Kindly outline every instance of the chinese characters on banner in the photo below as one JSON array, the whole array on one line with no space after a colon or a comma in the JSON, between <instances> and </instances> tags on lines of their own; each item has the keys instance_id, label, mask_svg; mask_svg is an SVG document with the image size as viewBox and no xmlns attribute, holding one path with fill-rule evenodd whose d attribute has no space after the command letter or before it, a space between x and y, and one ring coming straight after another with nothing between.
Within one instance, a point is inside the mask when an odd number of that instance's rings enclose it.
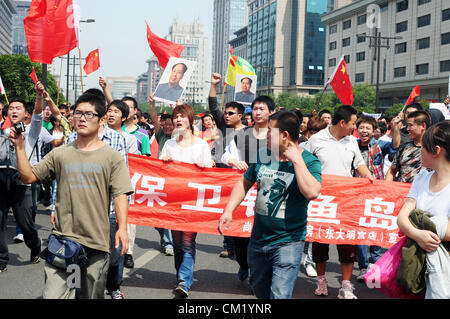
<instances>
[{"instance_id":1,"label":"chinese characters on banner","mask_svg":"<svg viewBox=\"0 0 450 319\"><path fill-rule=\"evenodd\" d=\"M191 231L218 235L217 227L218 221L227 203L234 185L243 173L232 169L206 168L201 169L194 165L174 162L168 164L155 159L129 154L129 165L130 175L135 192L131 197L129 211L128 222L134 224L159 227L175 230ZM308 209L308 224L306 232L306 240L334 244L362 244L390 247L399 240L396 219L409 191L410 184L375 180L372 185L367 179L322 175L322 194L315 200L310 202ZM230 236L249 237L253 226L255 200L257 192L255 184L250 190L234 214L229 230L224 233Z\"/></svg>"}]
</instances>

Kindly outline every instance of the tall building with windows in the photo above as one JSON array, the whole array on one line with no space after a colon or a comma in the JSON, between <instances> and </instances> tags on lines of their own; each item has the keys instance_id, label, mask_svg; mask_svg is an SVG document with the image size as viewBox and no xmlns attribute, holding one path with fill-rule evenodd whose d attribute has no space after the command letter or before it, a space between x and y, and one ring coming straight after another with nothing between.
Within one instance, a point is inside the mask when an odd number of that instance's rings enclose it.
<instances>
[{"instance_id":1,"label":"tall building with windows","mask_svg":"<svg viewBox=\"0 0 450 319\"><path fill-rule=\"evenodd\" d=\"M148 64L147 75L148 73L147 86L147 96L149 96L154 92L156 91L156 88L159 82L159 80L163 72L163 69L159 67L158 59L153 55L145 62Z\"/></svg>"},{"instance_id":2,"label":"tall building with windows","mask_svg":"<svg viewBox=\"0 0 450 319\"><path fill-rule=\"evenodd\" d=\"M16 12L15 4L13 0L0 0L0 55L5 54L11 54L13 46L13 16Z\"/></svg>"},{"instance_id":3,"label":"tall building with windows","mask_svg":"<svg viewBox=\"0 0 450 319\"><path fill-rule=\"evenodd\" d=\"M145 103L148 99L148 73L144 71L137 79L136 96L136 100L140 103Z\"/></svg>"},{"instance_id":4,"label":"tall building with windows","mask_svg":"<svg viewBox=\"0 0 450 319\"><path fill-rule=\"evenodd\" d=\"M136 78L130 77L109 77L105 79L109 88L110 88L113 99L120 99L126 96L136 97L137 89L137 82Z\"/></svg>"},{"instance_id":5,"label":"tall building with windows","mask_svg":"<svg viewBox=\"0 0 450 319\"><path fill-rule=\"evenodd\" d=\"M184 23L177 19L175 19L169 29L169 33L165 38L170 41L183 45L184 49L180 57L187 60L197 61L195 69L181 98L185 103L198 103L206 105L207 91L207 87L205 82L209 80L209 70L208 66L209 62L208 55L208 39L204 32L204 27L197 18L193 23Z\"/></svg>"},{"instance_id":6,"label":"tall building with windows","mask_svg":"<svg viewBox=\"0 0 450 319\"><path fill-rule=\"evenodd\" d=\"M342 56L346 59L350 79L353 84L368 83L375 86L377 81L377 74L379 81L379 108L384 109L396 103L405 103L415 85L421 85L421 98L436 102L443 99L447 95L448 81L450 70L450 1L446 0L359 0L339 8L322 16L322 21L327 25L326 42L326 79L330 76ZM380 48L379 67L373 40L363 35L375 36L378 32L384 37L393 38L381 42L384 47ZM375 7L375 11L367 10Z\"/></svg>"},{"instance_id":7,"label":"tall building with windows","mask_svg":"<svg viewBox=\"0 0 450 319\"><path fill-rule=\"evenodd\" d=\"M24 25L23 20L28 14L29 9L32 1L15 1L16 7L16 12L13 16L13 54L19 54L28 55L27 47L27 43L24 29Z\"/></svg>"},{"instance_id":8,"label":"tall building with windows","mask_svg":"<svg viewBox=\"0 0 450 319\"><path fill-rule=\"evenodd\" d=\"M323 88L325 60L326 27L319 17L332 8L334 4L332 0L325 1L309 0L302 1L296 0L248 0L248 60L254 67L258 77L257 94L264 94L270 93L276 95L282 92L289 92L296 95L306 95L314 93Z\"/></svg>"}]
</instances>

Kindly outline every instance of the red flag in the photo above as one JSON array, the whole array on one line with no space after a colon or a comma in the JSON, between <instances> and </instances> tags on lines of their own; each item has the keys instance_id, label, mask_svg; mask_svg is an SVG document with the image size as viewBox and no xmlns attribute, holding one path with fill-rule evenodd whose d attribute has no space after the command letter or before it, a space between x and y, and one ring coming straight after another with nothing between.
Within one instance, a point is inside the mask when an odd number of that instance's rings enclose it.
<instances>
[{"instance_id":1,"label":"red flag","mask_svg":"<svg viewBox=\"0 0 450 319\"><path fill-rule=\"evenodd\" d=\"M406 103L404 104L407 105L408 105L412 103L413 101L414 103L415 98L420 95L420 85L417 85L412 91Z\"/></svg>"},{"instance_id":2,"label":"red flag","mask_svg":"<svg viewBox=\"0 0 450 319\"><path fill-rule=\"evenodd\" d=\"M160 66L165 69L170 57L179 57L184 49L184 46L161 38L152 33L149 26L146 21L147 31L147 37L150 48L157 58Z\"/></svg>"},{"instance_id":3,"label":"red flag","mask_svg":"<svg viewBox=\"0 0 450 319\"><path fill-rule=\"evenodd\" d=\"M336 68L327 83L330 84L334 90L336 94L340 100L344 105L353 105L353 91L351 83L348 75L347 70L346 64L344 58L342 57L340 62Z\"/></svg>"},{"instance_id":4,"label":"red flag","mask_svg":"<svg viewBox=\"0 0 450 319\"><path fill-rule=\"evenodd\" d=\"M30 75L30 76L36 85L37 85L38 80L36 74L34 67L32 67L32 71Z\"/></svg>"},{"instance_id":5,"label":"red flag","mask_svg":"<svg viewBox=\"0 0 450 319\"><path fill-rule=\"evenodd\" d=\"M0 78L0 95L4 95L6 92L3 85L1 77Z\"/></svg>"},{"instance_id":6,"label":"red flag","mask_svg":"<svg viewBox=\"0 0 450 319\"><path fill-rule=\"evenodd\" d=\"M32 2L27 16L24 20L24 27L27 40L28 53L32 62L51 64L54 58L66 54L76 47L78 43L78 22L75 18L73 0L32 0Z\"/></svg>"},{"instance_id":7,"label":"red flag","mask_svg":"<svg viewBox=\"0 0 450 319\"><path fill-rule=\"evenodd\" d=\"M86 73L86 75L88 75L93 72L99 69L100 66L99 49L96 49L89 53L89 54L86 58L86 63L84 67L83 68Z\"/></svg>"}]
</instances>

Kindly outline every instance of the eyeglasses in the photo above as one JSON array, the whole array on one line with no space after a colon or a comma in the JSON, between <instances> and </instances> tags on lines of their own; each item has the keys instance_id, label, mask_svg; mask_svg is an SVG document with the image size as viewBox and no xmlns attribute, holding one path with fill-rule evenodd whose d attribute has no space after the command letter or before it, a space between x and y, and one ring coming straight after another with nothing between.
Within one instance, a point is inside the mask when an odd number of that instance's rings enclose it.
<instances>
[{"instance_id":1,"label":"eyeglasses","mask_svg":"<svg viewBox=\"0 0 450 319\"><path fill-rule=\"evenodd\" d=\"M80 111L76 110L78 111L74 111L73 116L75 118L80 118L84 115L86 119L92 119L94 116L99 117L99 114L94 113L90 111L84 112Z\"/></svg>"},{"instance_id":2,"label":"eyeglasses","mask_svg":"<svg viewBox=\"0 0 450 319\"><path fill-rule=\"evenodd\" d=\"M232 116L236 114L237 114L237 112L229 111L227 112L223 113L227 115L229 116Z\"/></svg>"}]
</instances>

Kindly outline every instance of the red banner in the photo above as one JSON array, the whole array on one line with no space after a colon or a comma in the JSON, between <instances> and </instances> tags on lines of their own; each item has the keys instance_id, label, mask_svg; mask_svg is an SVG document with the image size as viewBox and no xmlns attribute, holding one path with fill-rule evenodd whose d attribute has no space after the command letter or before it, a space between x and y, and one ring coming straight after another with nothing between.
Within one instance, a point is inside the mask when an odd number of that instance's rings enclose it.
<instances>
[{"instance_id":1,"label":"red banner","mask_svg":"<svg viewBox=\"0 0 450 319\"><path fill-rule=\"evenodd\" d=\"M243 174L237 170L216 168L200 168L194 165L176 162L167 163L152 158L129 154L129 165L130 175L135 191L131 198L128 220L131 224L160 227L174 230L191 231L218 235L217 227L219 219L227 203L233 187L236 182ZM334 244L360 244L390 247L399 239L396 218L405 200L411 185L403 183L375 180L373 184L367 179L322 175L322 190L320 196L309 204L306 240ZM249 191L244 200L234 213L230 227L224 234L230 236L249 237L252 229L256 194L256 183Z\"/></svg>"}]
</instances>

